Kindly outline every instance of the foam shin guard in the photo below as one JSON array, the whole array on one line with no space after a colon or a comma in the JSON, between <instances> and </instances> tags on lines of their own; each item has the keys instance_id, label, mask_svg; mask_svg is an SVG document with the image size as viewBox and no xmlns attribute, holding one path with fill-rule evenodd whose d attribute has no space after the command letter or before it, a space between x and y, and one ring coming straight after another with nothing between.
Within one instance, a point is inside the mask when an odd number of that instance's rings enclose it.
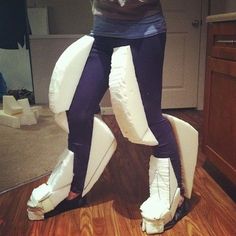
<instances>
[{"instance_id":1,"label":"foam shin guard","mask_svg":"<svg viewBox=\"0 0 236 236\"><path fill-rule=\"evenodd\" d=\"M28 202L28 216L30 220L39 220L44 219L44 214L54 209L61 201L67 197L70 190L72 180L73 176L73 165L74 155L72 151L66 150L62 155L58 164L53 171L48 180L46 184L41 184L38 188L34 189ZM110 159L116 148L116 141L113 135L110 130L103 121L95 117L94 120L94 126L89 161L85 180L84 189L82 193L82 196L89 192L100 176ZM66 122L63 118L67 118L64 116L62 118L62 123L66 124ZM102 144L98 141L103 140Z\"/></svg>"},{"instance_id":2,"label":"foam shin guard","mask_svg":"<svg viewBox=\"0 0 236 236\"><path fill-rule=\"evenodd\" d=\"M140 208L142 217L143 217L142 224L142 230L149 234L160 233L164 231L164 225L171 221L174 216L180 200L180 190L177 185L177 181L169 158L157 158L151 155L150 159L149 172L150 197L142 204Z\"/></svg>"},{"instance_id":3,"label":"foam shin guard","mask_svg":"<svg viewBox=\"0 0 236 236\"><path fill-rule=\"evenodd\" d=\"M197 161L198 149L198 133L191 125L184 121L176 117L169 115L165 114L166 118L170 121L178 146L179 150L181 164L182 170L182 176L185 193L184 194L186 198L190 199L191 197L193 185L194 175Z\"/></svg>"}]
</instances>

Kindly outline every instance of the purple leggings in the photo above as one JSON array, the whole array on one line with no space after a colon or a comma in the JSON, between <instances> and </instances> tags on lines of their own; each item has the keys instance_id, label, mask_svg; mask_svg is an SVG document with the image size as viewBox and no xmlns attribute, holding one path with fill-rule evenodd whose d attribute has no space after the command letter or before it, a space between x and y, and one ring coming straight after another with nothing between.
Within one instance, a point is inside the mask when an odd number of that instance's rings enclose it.
<instances>
[{"instance_id":1,"label":"purple leggings","mask_svg":"<svg viewBox=\"0 0 236 236\"><path fill-rule=\"evenodd\" d=\"M90 150L94 115L98 109L100 101L108 88L108 80L111 67L111 57L113 52L113 48L128 45L130 45L132 53L136 74L147 119L149 126L159 143L159 145L153 147L153 156L160 158L170 158L180 187L182 187L181 182L181 169L179 156L175 138L168 120L162 116L161 107L162 79L162 72L165 46L166 34L162 33L151 37L140 39L124 39L95 36L95 40L86 64L69 110L67 113L69 127L68 144L68 149L75 153L74 164L74 175L71 187L71 191L78 193L82 192L84 184L87 168Z\"/></svg>"}]
</instances>

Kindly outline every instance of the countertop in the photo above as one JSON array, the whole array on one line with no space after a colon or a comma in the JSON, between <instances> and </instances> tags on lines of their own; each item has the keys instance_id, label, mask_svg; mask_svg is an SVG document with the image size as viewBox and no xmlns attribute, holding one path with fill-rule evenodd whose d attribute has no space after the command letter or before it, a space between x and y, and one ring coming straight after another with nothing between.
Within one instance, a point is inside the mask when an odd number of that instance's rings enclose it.
<instances>
[{"instance_id":1,"label":"countertop","mask_svg":"<svg viewBox=\"0 0 236 236\"><path fill-rule=\"evenodd\" d=\"M206 17L206 22L208 23L213 22L211 23L216 22L232 21L236 21L236 12L232 12L230 13L226 13L222 14L212 15Z\"/></svg>"}]
</instances>

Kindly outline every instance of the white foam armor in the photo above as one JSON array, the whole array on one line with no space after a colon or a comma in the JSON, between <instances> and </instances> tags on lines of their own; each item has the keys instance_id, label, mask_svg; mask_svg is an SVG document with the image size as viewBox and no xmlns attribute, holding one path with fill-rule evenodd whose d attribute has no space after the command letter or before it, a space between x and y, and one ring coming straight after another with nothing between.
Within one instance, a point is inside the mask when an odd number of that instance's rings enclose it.
<instances>
[{"instance_id":1,"label":"white foam armor","mask_svg":"<svg viewBox=\"0 0 236 236\"><path fill-rule=\"evenodd\" d=\"M23 109L13 96L9 95L4 95L3 98L3 110L5 113L9 115L13 115L18 114L23 112Z\"/></svg>"},{"instance_id":2,"label":"white foam armor","mask_svg":"<svg viewBox=\"0 0 236 236\"><path fill-rule=\"evenodd\" d=\"M66 150L60 155L58 163L52 172L47 182L39 186L33 190L29 200L27 203L28 209L28 215L29 219L34 220L39 220L44 219L44 213L45 213L55 208L61 201L67 197L70 190L70 185L72 181L73 175L73 160L74 156L72 152L68 150ZM35 208L37 209L38 209L35 214ZM32 211L30 208L34 208Z\"/></svg>"},{"instance_id":3,"label":"white foam armor","mask_svg":"<svg viewBox=\"0 0 236 236\"><path fill-rule=\"evenodd\" d=\"M150 197L142 204L140 208L143 219L142 224L142 230L149 234L160 233L164 231L164 225L170 221L171 221L174 216L180 200L180 190L178 187L177 180L175 176L173 168L169 158L157 158L151 155L149 166L149 179Z\"/></svg>"},{"instance_id":4,"label":"white foam armor","mask_svg":"<svg viewBox=\"0 0 236 236\"><path fill-rule=\"evenodd\" d=\"M94 119L93 131L91 147L87 173L86 175L84 189L82 194L83 196L88 193L94 184L98 179L102 173L110 159L112 155L116 149L117 144L113 134L107 125L99 118L95 116ZM55 119L57 123L61 128L67 132L69 132L67 117L65 112L60 112L62 113L56 114ZM100 140L104 141L102 143L98 142Z\"/></svg>"},{"instance_id":5,"label":"white foam armor","mask_svg":"<svg viewBox=\"0 0 236 236\"><path fill-rule=\"evenodd\" d=\"M62 54L57 61L53 71L49 88L49 101L50 109L55 113L59 113L68 110L74 95L74 93L78 84L86 62L90 51L93 44L94 38L90 36L84 36L75 42L70 45Z\"/></svg>"},{"instance_id":6,"label":"white foam armor","mask_svg":"<svg viewBox=\"0 0 236 236\"><path fill-rule=\"evenodd\" d=\"M191 197L193 185L195 169L196 168L198 149L198 132L188 123L176 117L170 115L164 114L167 117L171 124L175 135L179 150L180 157L182 170L182 176L185 192L185 196L190 199Z\"/></svg>"},{"instance_id":7,"label":"white foam armor","mask_svg":"<svg viewBox=\"0 0 236 236\"><path fill-rule=\"evenodd\" d=\"M66 114L65 111L69 109L73 97L85 64L94 40L91 36L85 36L68 47L60 57L55 66L52 76L49 91L49 105L51 109L55 113L55 119L59 126L67 132L69 132ZM33 191L30 199L28 202L28 217L32 220L36 220L43 219L43 214L51 210L69 194L73 171L73 154L68 150L62 154L62 160L57 166L51 174L47 183L40 186ZM89 160L82 197L89 192L92 187L99 178L110 159L116 148L116 141L112 133L105 123L96 117L94 117L94 122L91 147ZM98 140L103 140L103 142L98 145Z\"/></svg>"},{"instance_id":8,"label":"white foam armor","mask_svg":"<svg viewBox=\"0 0 236 236\"><path fill-rule=\"evenodd\" d=\"M176 190L177 185L176 178L174 173L173 168L171 168L169 181L162 177L163 183L159 184L158 188L154 186L150 186L150 197L142 204L141 208L141 213L143 218L142 223L142 230L149 234L161 233L164 229L164 225L169 222L173 218L179 203L180 197L180 190L178 187ZM178 144L181 162L183 183L185 190L185 197L191 198L194 176L195 169L197 160L198 146L198 133L191 125L184 121L170 115L165 114L166 118L170 121ZM170 199L168 197L168 192L165 197L164 193L164 200L173 199L171 205L168 205L168 201L166 202L157 198L156 191L162 191L159 186L166 186L170 185L170 189L169 193ZM150 162L149 174L149 178L150 185L155 185L155 181L153 181L153 172L152 168L155 167L155 162L156 160L151 157ZM161 163L162 168L165 166Z\"/></svg>"},{"instance_id":9,"label":"white foam armor","mask_svg":"<svg viewBox=\"0 0 236 236\"><path fill-rule=\"evenodd\" d=\"M28 211L28 215L29 219L34 220L40 220L44 218L43 214L55 208L61 201L67 197L70 190L71 183L73 176L73 163L74 155L71 151L67 150L62 154L59 163L55 168L49 178L46 184L43 184L37 188L33 190L30 199L27 204L31 208L42 209L37 211L34 209L32 211L29 207ZM83 196L88 193L101 175L103 171L110 159L112 155L116 149L117 144L115 138L110 130L103 121L95 117L94 120L94 127L92 137L92 141L89 160L85 181L84 188L82 195ZM61 127L62 127L67 131L68 127L65 113L61 113L57 121L62 123ZM98 140L103 140L103 142L98 145Z\"/></svg>"},{"instance_id":10,"label":"white foam armor","mask_svg":"<svg viewBox=\"0 0 236 236\"><path fill-rule=\"evenodd\" d=\"M157 145L158 143L148 126L134 69L131 52L129 46L125 46L113 51L111 73L109 77L109 84L111 96L112 107L118 123L124 136L128 138L131 142L149 145ZM65 111L69 109L72 100L82 72L93 43L93 38L89 36L85 36L66 49L59 59L54 69L50 85L49 97L50 107L55 114L55 120L62 128L68 132L68 126ZM28 209L28 215L31 220L43 219L43 213L47 212L54 208L69 192L72 177L73 155L68 151L62 155L65 162L61 161L59 166L54 170L47 183L40 186L32 194L31 198L27 204L31 207L40 207L33 210ZM90 155L83 193L83 197L89 191L102 173L116 148L116 142L112 133L103 121L95 117ZM194 172L196 163L198 144L198 135L196 130L191 126L185 122L172 116L166 115L170 121L177 139L181 156L181 160L183 171L183 176L186 192L186 197L191 197ZM172 218L176 210L179 200L180 193L179 188L171 186L173 190L171 195L172 203L169 202L166 207L159 215L149 215L148 210L153 203L156 208L153 198L148 200L149 204L144 204L142 213L143 219L143 229L153 232L159 227L159 231L163 230L163 225ZM171 169L170 178L174 179L173 169ZM61 180L66 176L65 183ZM99 140L103 140L102 144ZM155 219L158 218L158 223Z\"/></svg>"},{"instance_id":11,"label":"white foam armor","mask_svg":"<svg viewBox=\"0 0 236 236\"><path fill-rule=\"evenodd\" d=\"M132 59L132 54L129 46L125 46L114 49L112 57L112 62L111 73L109 77L109 84L113 111L115 115L123 135L128 138L131 142L150 145L157 145L158 143L148 126L145 113L143 106ZM173 116L165 114L172 126L179 147L182 169L183 167L183 178L185 189L185 196L190 199L192 190L194 173L197 159L198 147L198 133L191 125L184 121Z\"/></svg>"},{"instance_id":12,"label":"white foam armor","mask_svg":"<svg viewBox=\"0 0 236 236\"><path fill-rule=\"evenodd\" d=\"M83 196L88 193L96 182L103 172L108 163L116 149L117 145L117 143L113 134L106 124L101 120L95 116L94 121L94 125L92 142L91 147L87 173L86 175L85 184L82 195ZM102 143L98 141L102 139Z\"/></svg>"},{"instance_id":13,"label":"white foam armor","mask_svg":"<svg viewBox=\"0 0 236 236\"><path fill-rule=\"evenodd\" d=\"M9 126L15 128L20 128L22 124L23 125L31 125L36 124L39 116L39 113L40 107L38 106L31 107L27 98L21 99L16 100L13 95L4 95L3 98L3 110L0 110L0 124L2 125Z\"/></svg>"},{"instance_id":14,"label":"white foam armor","mask_svg":"<svg viewBox=\"0 0 236 236\"><path fill-rule=\"evenodd\" d=\"M144 144L153 146L158 144L158 142L154 136L148 125L140 94L135 72L130 46L125 46L114 49L112 57L111 68L111 72L109 78L109 86L111 97L111 101L114 114L124 137L127 137L131 142L140 144Z\"/></svg>"},{"instance_id":15,"label":"white foam armor","mask_svg":"<svg viewBox=\"0 0 236 236\"><path fill-rule=\"evenodd\" d=\"M8 126L14 128L20 128L21 125L20 120L18 116L10 115L4 112L4 110L0 110L0 124L6 126Z\"/></svg>"},{"instance_id":16,"label":"white foam armor","mask_svg":"<svg viewBox=\"0 0 236 236\"><path fill-rule=\"evenodd\" d=\"M23 108L23 114L18 117L20 117L20 121L21 125L30 125L37 124L38 115L37 115L35 110L34 110L30 107L29 100L26 98L22 99L17 100L18 104Z\"/></svg>"}]
</instances>

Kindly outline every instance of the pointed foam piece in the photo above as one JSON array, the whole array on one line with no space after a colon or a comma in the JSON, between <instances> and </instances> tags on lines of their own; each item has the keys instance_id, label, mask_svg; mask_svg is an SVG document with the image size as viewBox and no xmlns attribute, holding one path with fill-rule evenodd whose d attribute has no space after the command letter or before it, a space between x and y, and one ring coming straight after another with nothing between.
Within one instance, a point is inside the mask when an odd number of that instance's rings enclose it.
<instances>
[{"instance_id":1,"label":"pointed foam piece","mask_svg":"<svg viewBox=\"0 0 236 236\"><path fill-rule=\"evenodd\" d=\"M21 125L30 125L37 124L37 119L35 113L31 110L28 98L23 98L25 99L18 99L17 102L23 109L23 113L19 114L19 118L20 118Z\"/></svg>"},{"instance_id":2,"label":"pointed foam piece","mask_svg":"<svg viewBox=\"0 0 236 236\"><path fill-rule=\"evenodd\" d=\"M8 95L4 95L3 98L3 110L6 114L10 115L14 115L20 113L24 112L23 111L23 108L19 105L14 97L15 96Z\"/></svg>"},{"instance_id":3,"label":"pointed foam piece","mask_svg":"<svg viewBox=\"0 0 236 236\"><path fill-rule=\"evenodd\" d=\"M23 108L23 112L29 112L30 110L30 106L28 98L23 98L25 99L18 99L17 102L19 105L20 106Z\"/></svg>"},{"instance_id":4,"label":"pointed foam piece","mask_svg":"<svg viewBox=\"0 0 236 236\"><path fill-rule=\"evenodd\" d=\"M20 118L17 116L10 115L5 113L3 110L0 110L0 125L8 126L14 128L20 128Z\"/></svg>"},{"instance_id":5,"label":"pointed foam piece","mask_svg":"<svg viewBox=\"0 0 236 236\"><path fill-rule=\"evenodd\" d=\"M191 197L192 190L195 170L197 160L198 148L198 133L191 125L184 121L176 117L169 115L164 114L167 117L171 124L178 144L180 154L182 170L182 175L185 191L185 196L190 199Z\"/></svg>"}]
</instances>

